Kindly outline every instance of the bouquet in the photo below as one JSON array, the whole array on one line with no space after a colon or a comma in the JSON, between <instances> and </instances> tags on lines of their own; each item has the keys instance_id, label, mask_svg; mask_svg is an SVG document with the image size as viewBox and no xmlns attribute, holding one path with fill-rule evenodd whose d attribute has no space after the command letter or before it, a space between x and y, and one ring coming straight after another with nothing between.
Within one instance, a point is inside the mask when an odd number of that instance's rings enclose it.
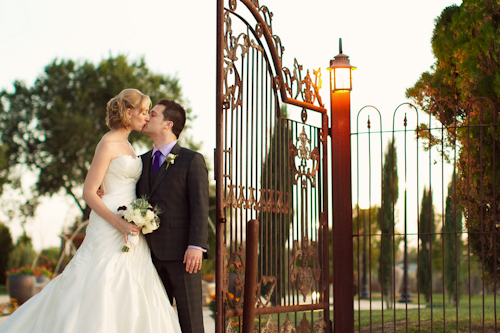
<instances>
[{"instance_id":1,"label":"bouquet","mask_svg":"<svg viewBox=\"0 0 500 333\"><path fill-rule=\"evenodd\" d=\"M143 234L147 234L152 232L158 228L160 223L159 215L161 214L161 209L157 206L153 207L147 200L146 196L143 195L141 198L137 198L131 202L128 206L122 206L118 208L119 215L127 221L135 224L141 228ZM123 246L122 251L125 252L129 252L130 248L138 242L138 236L129 235L127 243Z\"/></svg>"}]
</instances>

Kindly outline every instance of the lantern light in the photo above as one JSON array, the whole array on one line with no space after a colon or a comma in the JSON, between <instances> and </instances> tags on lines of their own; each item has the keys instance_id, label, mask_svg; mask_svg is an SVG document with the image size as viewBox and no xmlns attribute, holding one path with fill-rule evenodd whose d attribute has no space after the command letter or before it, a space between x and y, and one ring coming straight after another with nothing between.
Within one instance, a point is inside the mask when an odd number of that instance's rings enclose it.
<instances>
[{"instance_id":1,"label":"lantern light","mask_svg":"<svg viewBox=\"0 0 500 333\"><path fill-rule=\"evenodd\" d=\"M331 86L332 92L339 91L352 91L352 70L355 70L357 68L350 64L349 58L350 57L342 53L342 40L340 37L339 42L339 55L335 56L333 60L330 60L330 66L328 69L330 72L331 82Z\"/></svg>"}]
</instances>

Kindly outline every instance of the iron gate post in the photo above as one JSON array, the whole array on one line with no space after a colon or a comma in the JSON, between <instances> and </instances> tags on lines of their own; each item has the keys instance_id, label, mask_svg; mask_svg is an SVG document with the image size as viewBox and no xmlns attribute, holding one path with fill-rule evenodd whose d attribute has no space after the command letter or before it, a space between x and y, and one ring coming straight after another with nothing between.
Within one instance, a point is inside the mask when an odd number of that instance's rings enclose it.
<instances>
[{"instance_id":1,"label":"iron gate post","mask_svg":"<svg viewBox=\"0 0 500 333\"><path fill-rule=\"evenodd\" d=\"M243 333L254 333L254 323L257 285L258 255L259 229L259 220L249 220L247 224L246 253L245 280L244 288L243 315Z\"/></svg>"},{"instance_id":2,"label":"iron gate post","mask_svg":"<svg viewBox=\"0 0 500 333\"><path fill-rule=\"evenodd\" d=\"M351 180L351 153L350 130L350 108L351 74L352 67L349 63L349 57L342 54L342 45L340 40L340 52L331 63L330 69L331 83L331 108L330 112L331 126L330 130L331 142L332 175L331 179L333 223L332 231L333 249L332 255L333 259L334 305L334 332L341 333L354 333L354 312L353 303L354 299L352 225ZM339 69L348 70L349 75L343 83L339 81L340 72L335 71Z\"/></svg>"},{"instance_id":3,"label":"iron gate post","mask_svg":"<svg viewBox=\"0 0 500 333\"><path fill-rule=\"evenodd\" d=\"M216 147L214 159L215 164L216 196L216 249L222 249L224 246L224 220L222 199L223 187L222 143L223 137L222 133L223 121L223 83L224 77L223 73L224 27L224 0L217 0L217 44L216 55L217 67L216 78L217 82L216 87ZM224 271L225 260L222 251L218 250L216 254L215 262L216 270L216 300L215 323L217 333L223 333L224 329L225 316L223 300L225 296L223 290L224 279L225 269Z\"/></svg>"}]
</instances>

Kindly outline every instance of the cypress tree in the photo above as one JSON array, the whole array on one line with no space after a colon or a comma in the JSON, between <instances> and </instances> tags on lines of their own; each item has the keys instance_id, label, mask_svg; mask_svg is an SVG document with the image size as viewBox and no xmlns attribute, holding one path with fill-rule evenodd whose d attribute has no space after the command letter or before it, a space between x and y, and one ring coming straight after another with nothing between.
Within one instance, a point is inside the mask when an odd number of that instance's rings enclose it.
<instances>
[{"instance_id":1,"label":"cypress tree","mask_svg":"<svg viewBox=\"0 0 500 333\"><path fill-rule=\"evenodd\" d=\"M388 308L392 305L389 295L392 291L392 269L394 265L393 259L394 237L394 228L395 222L394 207L398 199L398 189L397 154L394 140L388 143L385 155L383 168L382 201L380 219L380 229L382 234L381 239L381 250L379 260L379 282L382 288L383 297L385 297Z\"/></svg>"},{"instance_id":2,"label":"cypress tree","mask_svg":"<svg viewBox=\"0 0 500 333\"><path fill-rule=\"evenodd\" d=\"M5 272L8 268L8 262L10 254L13 248L12 236L11 235L10 230L5 224L0 222L0 284L6 284L6 276Z\"/></svg>"},{"instance_id":3,"label":"cypress tree","mask_svg":"<svg viewBox=\"0 0 500 333\"><path fill-rule=\"evenodd\" d=\"M435 239L435 217L434 208L432 204L432 192L431 188L427 189L424 187L420 214L419 227L420 250L418 264L418 280L420 291L420 293L424 293L426 302L429 302L432 290L432 271L431 248Z\"/></svg>"},{"instance_id":4,"label":"cypress tree","mask_svg":"<svg viewBox=\"0 0 500 333\"><path fill-rule=\"evenodd\" d=\"M459 300L461 282L460 279L460 253L463 245L463 241L461 237L462 233L462 209L458 201L456 193L456 184L455 173L452 180L449 185L446 201L444 228L444 238L445 278L445 287L450 301L453 300L454 306L458 306Z\"/></svg>"}]
</instances>

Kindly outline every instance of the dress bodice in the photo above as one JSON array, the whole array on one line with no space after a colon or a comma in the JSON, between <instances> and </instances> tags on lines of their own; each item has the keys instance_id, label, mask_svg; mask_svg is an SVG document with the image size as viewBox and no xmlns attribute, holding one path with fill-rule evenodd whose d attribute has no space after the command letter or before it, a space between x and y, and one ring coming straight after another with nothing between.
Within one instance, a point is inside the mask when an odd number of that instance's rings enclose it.
<instances>
[{"instance_id":1,"label":"dress bodice","mask_svg":"<svg viewBox=\"0 0 500 333\"><path fill-rule=\"evenodd\" d=\"M102 188L105 194L102 198L103 202L114 212L120 206L127 205L136 198L136 184L142 172L142 162L141 158L135 158L130 155L123 155L112 160L104 177Z\"/></svg>"}]
</instances>

